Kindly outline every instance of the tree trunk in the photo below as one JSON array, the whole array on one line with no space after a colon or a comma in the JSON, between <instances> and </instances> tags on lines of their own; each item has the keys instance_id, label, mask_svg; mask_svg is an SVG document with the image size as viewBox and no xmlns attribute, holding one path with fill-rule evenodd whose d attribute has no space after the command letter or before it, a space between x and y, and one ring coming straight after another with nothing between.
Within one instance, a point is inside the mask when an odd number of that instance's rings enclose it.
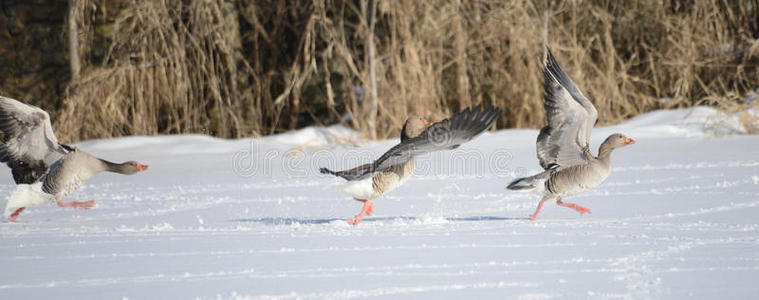
<instances>
[{"instance_id":1,"label":"tree trunk","mask_svg":"<svg viewBox=\"0 0 759 300\"><path fill-rule=\"evenodd\" d=\"M458 14L454 23L454 40L456 57L457 89L459 104L459 110L461 110L472 105L469 88L470 83L469 82L467 66L467 33L464 22L466 21L462 14ZM457 0L457 8L460 12L463 10L462 3Z\"/></svg>"},{"instance_id":2,"label":"tree trunk","mask_svg":"<svg viewBox=\"0 0 759 300\"><path fill-rule=\"evenodd\" d=\"M367 120L370 137L374 141L377 137L376 121L378 112L378 97L376 71L376 49L374 41L377 0L368 0L371 1L368 19L369 19L369 25L367 37L367 47L368 55L369 75L370 79L369 86L370 98L369 96L370 106L370 111Z\"/></svg>"},{"instance_id":3,"label":"tree trunk","mask_svg":"<svg viewBox=\"0 0 759 300\"><path fill-rule=\"evenodd\" d=\"M79 52L78 34L77 17L77 12L78 0L69 0L69 4L67 21L68 25L69 54L69 59L71 71L71 81L74 82L78 81L80 76L81 68Z\"/></svg>"}]
</instances>

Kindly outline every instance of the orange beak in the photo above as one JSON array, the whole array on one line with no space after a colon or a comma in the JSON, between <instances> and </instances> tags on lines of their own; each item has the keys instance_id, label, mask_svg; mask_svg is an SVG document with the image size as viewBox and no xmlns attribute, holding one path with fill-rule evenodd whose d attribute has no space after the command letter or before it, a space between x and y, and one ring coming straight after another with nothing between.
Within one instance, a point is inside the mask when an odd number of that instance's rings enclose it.
<instances>
[{"instance_id":1,"label":"orange beak","mask_svg":"<svg viewBox=\"0 0 759 300\"><path fill-rule=\"evenodd\" d=\"M137 167L139 171L142 171L146 170L150 167L147 165L139 164L138 162Z\"/></svg>"},{"instance_id":2,"label":"orange beak","mask_svg":"<svg viewBox=\"0 0 759 300\"><path fill-rule=\"evenodd\" d=\"M635 140L631 139L628 137L625 138L625 143L628 144L635 144Z\"/></svg>"},{"instance_id":3,"label":"orange beak","mask_svg":"<svg viewBox=\"0 0 759 300\"><path fill-rule=\"evenodd\" d=\"M425 127L430 125L430 124L429 120L425 119L423 119Z\"/></svg>"}]
</instances>

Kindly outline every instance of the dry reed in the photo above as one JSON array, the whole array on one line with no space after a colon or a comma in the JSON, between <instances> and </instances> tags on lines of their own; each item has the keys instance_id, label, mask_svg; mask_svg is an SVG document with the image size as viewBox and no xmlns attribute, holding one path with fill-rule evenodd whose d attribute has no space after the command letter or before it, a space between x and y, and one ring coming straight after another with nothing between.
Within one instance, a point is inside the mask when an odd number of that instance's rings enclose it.
<instances>
[{"instance_id":1,"label":"dry reed","mask_svg":"<svg viewBox=\"0 0 759 300\"><path fill-rule=\"evenodd\" d=\"M111 26L108 53L98 60L87 38L80 40L83 61L80 79L71 83L57 122L65 141L136 134L207 133L222 137L258 136L310 125L345 122L369 136L371 101L366 101L373 83L377 90L376 137L396 136L406 115L421 114L437 120L465 107L478 104L499 107L504 111L496 127L538 127L544 124L538 56L545 39L567 71L598 108L601 124L614 123L652 109L684 107L702 104L743 109L742 99L759 86L759 1L588 1L450 1L377 1L376 28L372 33L365 1L318 0L282 1L161 0L124 2L123 7L104 12L110 1L98 0L88 4L115 19L102 25L90 20L77 21L84 32L97 31L97 26ZM371 80L367 40L372 39L376 48L376 81ZM80 18L94 18L93 14L79 13Z\"/></svg>"}]
</instances>

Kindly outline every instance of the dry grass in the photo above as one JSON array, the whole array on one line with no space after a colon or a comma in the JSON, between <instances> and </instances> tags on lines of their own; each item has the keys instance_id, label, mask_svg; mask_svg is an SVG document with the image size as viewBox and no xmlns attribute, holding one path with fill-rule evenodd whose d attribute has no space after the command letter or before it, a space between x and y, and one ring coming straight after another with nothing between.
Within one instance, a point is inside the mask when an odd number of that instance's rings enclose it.
<instances>
[{"instance_id":1,"label":"dry grass","mask_svg":"<svg viewBox=\"0 0 759 300\"><path fill-rule=\"evenodd\" d=\"M437 120L465 107L478 104L501 107L503 113L496 127L540 127L544 122L538 58L545 39L572 78L598 108L601 124L614 123L649 110L705 104L732 109L759 85L759 10L759 1L697 1L689 4L678 1L539 1L378 1L375 33L377 83L370 79L367 47L370 19L360 1L317 0L277 1L159 0L125 2L124 7L100 13L115 16L108 39L110 47L101 62L86 53L94 47L80 44L84 59L80 81L72 82L57 124L66 141L133 134L208 133L223 137L257 136L314 124L345 122L368 135L370 101L364 101L372 84L377 84L378 104L376 131L378 139L395 135L408 114L422 114ZM109 7L106 0L88 2L92 8ZM85 27L96 22L84 20L77 23ZM81 18L92 18L93 14L81 13Z\"/></svg>"},{"instance_id":2,"label":"dry grass","mask_svg":"<svg viewBox=\"0 0 759 300\"><path fill-rule=\"evenodd\" d=\"M234 6L220 1L192 1L188 4L168 0L164 1L137 1L120 12L112 34L112 41L103 65L90 65L84 69L80 80L71 84L59 124L62 132L70 133L73 140L134 134L163 134L193 132L202 132L225 137L237 137L257 131L257 127L245 132L258 116L252 104L252 96L240 89L239 69L246 66L242 63L238 25Z\"/></svg>"}]
</instances>

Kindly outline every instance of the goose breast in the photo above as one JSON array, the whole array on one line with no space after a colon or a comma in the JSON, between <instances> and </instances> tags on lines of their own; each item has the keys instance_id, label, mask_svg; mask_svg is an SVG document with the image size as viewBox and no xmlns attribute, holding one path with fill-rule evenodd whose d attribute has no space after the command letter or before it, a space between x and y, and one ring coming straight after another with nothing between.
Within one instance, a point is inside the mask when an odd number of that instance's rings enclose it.
<instances>
[{"instance_id":1,"label":"goose breast","mask_svg":"<svg viewBox=\"0 0 759 300\"><path fill-rule=\"evenodd\" d=\"M71 194L81 187L85 182L95 174L102 170L102 163L96 158L80 150L76 150L68 154L51 166L49 173L44 177L43 191L47 193L55 195L59 199L64 198Z\"/></svg>"}]
</instances>

